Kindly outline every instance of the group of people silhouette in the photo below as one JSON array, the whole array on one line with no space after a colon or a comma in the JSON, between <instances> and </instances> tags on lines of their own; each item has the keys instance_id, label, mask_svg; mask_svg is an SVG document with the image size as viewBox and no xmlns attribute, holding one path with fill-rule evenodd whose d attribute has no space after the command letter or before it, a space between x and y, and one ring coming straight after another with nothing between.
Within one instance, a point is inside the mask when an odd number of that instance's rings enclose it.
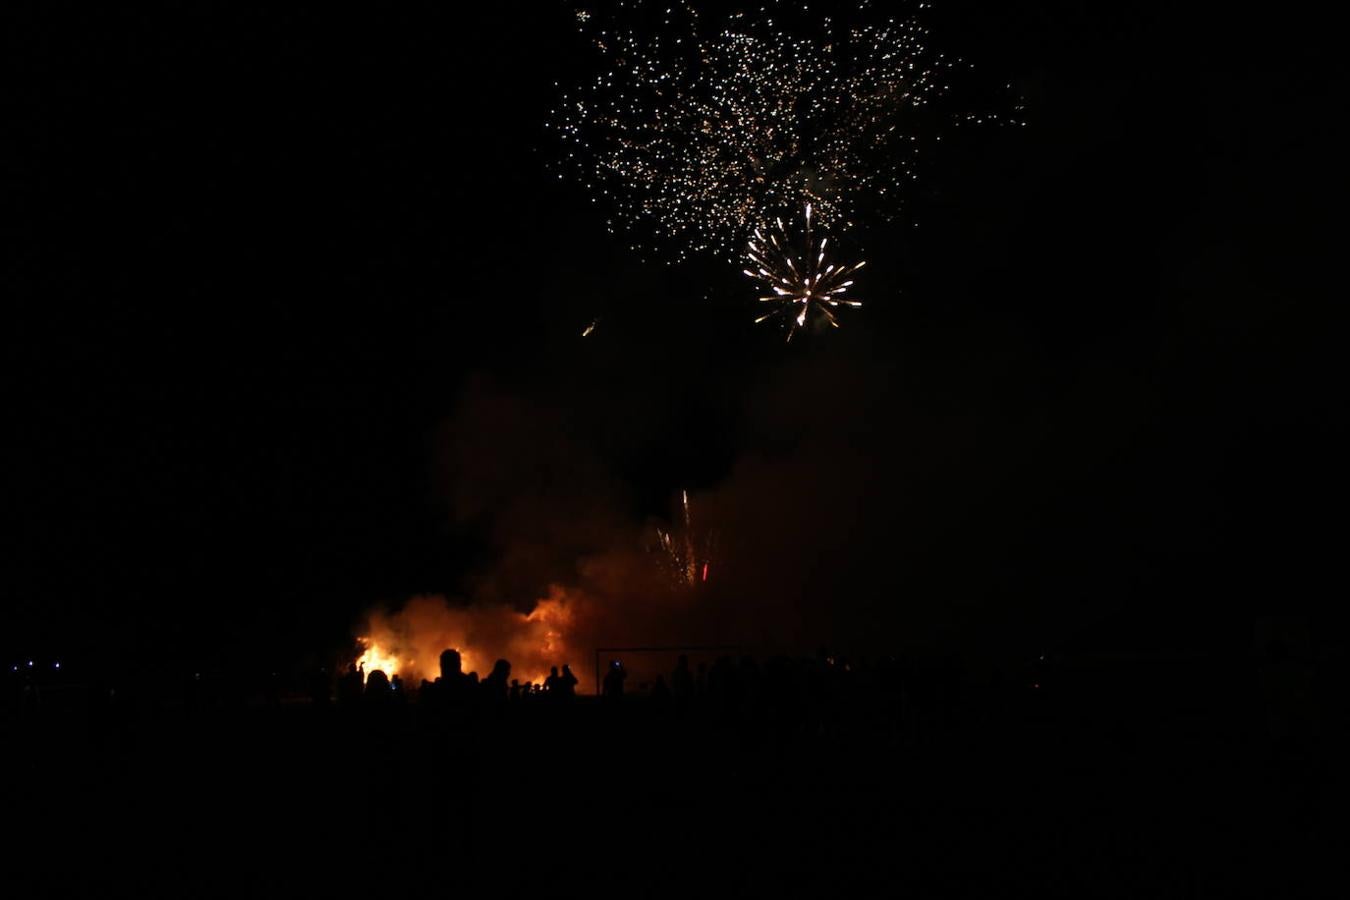
<instances>
[{"instance_id":1,"label":"group of people silhouette","mask_svg":"<svg viewBox=\"0 0 1350 900\"><path fill-rule=\"evenodd\" d=\"M423 679L418 690L418 702L427 706L460 707L479 701L490 703L509 703L540 698L547 701L565 702L575 697L579 680L567 663L551 666L549 675L539 683L510 679L512 667L508 660L498 658L488 676L480 678L476 671L464 672L461 653L449 648L439 656L439 676L432 680ZM660 704L687 704L699 695L724 693L738 679L729 657L719 658L710 671L705 663L699 663L695 673L687 656L681 654L668 682L663 674L658 676L647 692L652 700ZM354 661L337 682L337 700L343 705L400 701L407 696L406 686L398 674L391 676L378 669L367 672ZM602 699L613 701L624 696L628 672L621 660L615 659L610 662L600 686ZM318 669L311 683L311 697L317 703L327 704L331 698L326 673ZM740 674L753 676L749 681L758 681L758 667L748 656L741 660Z\"/></svg>"},{"instance_id":2,"label":"group of people silhouette","mask_svg":"<svg viewBox=\"0 0 1350 900\"><path fill-rule=\"evenodd\" d=\"M702 715L731 719L825 722L839 720L866 708L898 717L903 715L916 682L888 661L874 667L827 655L823 650L814 659L773 658L762 665L748 655L737 659L727 656L694 664L686 654L679 655L672 670L631 690L628 670L621 659L611 659L599 681L600 706L632 708L635 697L638 708L681 714L695 709ZM377 707L414 702L423 709L456 711L514 707L565 707L576 697L579 680L568 664L555 665L539 684L511 678L511 662L498 659L486 677L464 670L462 656L450 648L440 655L439 674L434 680L425 680L411 693L396 674L391 678L381 671L366 672L352 664L337 683L337 701L343 707ZM317 684L314 701L327 704L327 685Z\"/></svg>"},{"instance_id":3,"label":"group of people silhouette","mask_svg":"<svg viewBox=\"0 0 1350 900\"><path fill-rule=\"evenodd\" d=\"M428 707L449 709L464 708L480 704L497 705L538 698L563 703L575 696L579 681L568 664L551 667L550 674L539 684L511 678L511 662L499 658L487 676L480 678L476 671L464 672L462 655L455 649L446 649L439 657L439 675L433 680L422 680L418 689L417 703ZM408 692L399 675L388 676L379 668L368 672L352 662L337 683L337 698L340 705L349 707L361 704L376 705L405 702ZM325 704L330 700L326 678L320 677L311 684L311 697L316 703Z\"/></svg>"},{"instance_id":4,"label":"group of people silhouette","mask_svg":"<svg viewBox=\"0 0 1350 900\"><path fill-rule=\"evenodd\" d=\"M842 727L879 727L911 734L924 727L948 728L968 699L983 700L968 689L957 671L927 663L916 665L896 657L851 660L821 651L810 657L776 656L760 661L748 656L680 656L660 675L653 671L656 658L645 658L642 666L630 671L624 659L610 659L597 676L595 709L684 717L761 727L830 731ZM288 683L270 667L258 679L236 670L219 671L192 669L177 686L123 677L90 682L88 708L128 714L180 707L193 715L257 705L279 708L308 697L313 707L349 710L402 709L477 715L510 708L510 716L593 706L576 702L582 682L569 664L559 661L543 679L517 679L510 661L498 658L485 676L466 670L461 653L449 648L440 655L437 677L408 682L405 673L363 669L353 662L338 671L313 666ZM1025 679L1038 696L1051 694L1045 678ZM16 694L13 705L23 711L32 706Z\"/></svg>"}]
</instances>

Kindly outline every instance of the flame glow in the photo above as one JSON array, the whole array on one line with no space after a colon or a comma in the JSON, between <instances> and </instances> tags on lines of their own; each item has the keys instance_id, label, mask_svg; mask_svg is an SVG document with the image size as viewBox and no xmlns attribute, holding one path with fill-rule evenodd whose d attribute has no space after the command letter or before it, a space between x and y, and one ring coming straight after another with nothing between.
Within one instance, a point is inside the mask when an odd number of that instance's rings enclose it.
<instances>
[{"instance_id":1,"label":"flame glow","mask_svg":"<svg viewBox=\"0 0 1350 900\"><path fill-rule=\"evenodd\" d=\"M570 644L578 600L559 587L551 587L548 597L539 600L528 614L507 606L452 607L441 597L415 597L396 613L372 613L365 635L358 639L365 650L357 661L368 673L378 668L391 677L396 674L410 684L435 680L440 672L440 654L448 648L460 651L462 670L485 676L500 657L512 663L511 677L525 683L543 681L552 666L570 663L583 676L585 651Z\"/></svg>"},{"instance_id":2,"label":"flame glow","mask_svg":"<svg viewBox=\"0 0 1350 900\"><path fill-rule=\"evenodd\" d=\"M397 674L404 678L404 671L412 668L415 664L413 659L400 660L395 656L388 652L376 641L367 635L357 639L365 649L356 662L358 668L363 670L366 678L374 671L380 670L390 677Z\"/></svg>"}]
</instances>

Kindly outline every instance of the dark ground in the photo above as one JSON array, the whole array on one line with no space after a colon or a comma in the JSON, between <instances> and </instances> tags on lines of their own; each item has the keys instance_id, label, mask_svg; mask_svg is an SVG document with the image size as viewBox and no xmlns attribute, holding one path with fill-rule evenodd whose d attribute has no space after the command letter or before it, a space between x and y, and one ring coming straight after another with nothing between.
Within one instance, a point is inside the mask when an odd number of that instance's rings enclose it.
<instances>
[{"instance_id":1,"label":"dark ground","mask_svg":"<svg viewBox=\"0 0 1350 900\"><path fill-rule=\"evenodd\" d=\"M527 701L467 723L411 705L380 710L317 708L304 701L191 710L177 704L131 710L14 712L6 719L8 818L14 859L47 889L73 884L161 889L180 895L331 891L447 896L472 883L495 895L621 892L638 896L678 889L689 895L808 893L848 897L873 884L915 896L1208 897L1300 895L1317 886L1310 863L1330 845L1319 823L1325 782L1315 749L1271 745L1258 722L1185 699L1132 705L1099 687L1093 704L1050 681L1039 692L1020 687L967 693L959 700L890 717L885 706L847 700L829 709L822 729L801 718L717 717L705 705L684 716L654 714L646 698L628 697L618 709L586 696L563 710Z\"/></svg>"}]
</instances>

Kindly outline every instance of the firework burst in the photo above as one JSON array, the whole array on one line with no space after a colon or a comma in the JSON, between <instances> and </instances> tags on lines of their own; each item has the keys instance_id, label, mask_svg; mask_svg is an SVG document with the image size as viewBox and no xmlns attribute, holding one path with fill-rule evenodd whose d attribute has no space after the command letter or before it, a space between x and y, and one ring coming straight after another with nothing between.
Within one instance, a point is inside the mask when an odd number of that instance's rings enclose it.
<instances>
[{"instance_id":1,"label":"firework burst","mask_svg":"<svg viewBox=\"0 0 1350 900\"><path fill-rule=\"evenodd\" d=\"M863 302L846 294L854 283L852 276L865 265L865 260L849 265L830 261L829 237L822 237L817 244L812 229L812 205L805 207L803 237L795 243L779 217L772 228L756 228L747 248L746 257L750 264L743 273L772 292L759 298L759 302L773 304L773 309L755 320L756 324L770 320L785 321L788 342L812 318L822 319L835 328L839 325L835 312L842 306L858 308Z\"/></svg>"},{"instance_id":2,"label":"firework burst","mask_svg":"<svg viewBox=\"0 0 1350 900\"><path fill-rule=\"evenodd\" d=\"M595 78L565 96L552 122L564 142L566 161L595 196L613 207L615 224L672 248L676 259L707 249L732 257L769 210L812 204L821 226L838 231L850 227L864 203L891 210L902 203L924 144L950 124L1014 121L1006 116L933 111L934 101L948 93L952 73L963 64L928 49L928 34L915 18L841 27L828 16L790 23L770 6L751 14L702 14L691 0L665 0L659 9L643 0L621 0L608 16L588 13L576 20L605 62Z\"/></svg>"}]
</instances>

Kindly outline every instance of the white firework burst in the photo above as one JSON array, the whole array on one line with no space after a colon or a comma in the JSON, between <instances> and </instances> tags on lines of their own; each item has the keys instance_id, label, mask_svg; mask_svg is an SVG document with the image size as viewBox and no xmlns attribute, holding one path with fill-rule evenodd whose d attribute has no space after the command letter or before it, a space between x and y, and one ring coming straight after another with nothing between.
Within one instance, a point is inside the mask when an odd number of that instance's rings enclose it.
<instances>
[{"instance_id":1,"label":"white firework burst","mask_svg":"<svg viewBox=\"0 0 1350 900\"><path fill-rule=\"evenodd\" d=\"M793 240L781 218L776 219L772 228L756 228L747 248L746 257L750 264L743 273L772 292L758 298L761 303L773 304L773 309L755 320L757 324L770 320L782 320L786 325L788 341L813 318L822 319L834 327L840 326L836 314L840 307L861 307L862 301L846 295L854 283L852 276L865 265L865 260L849 265L831 261L828 235L816 241L812 229L812 205L806 204L803 235L797 242Z\"/></svg>"}]
</instances>

